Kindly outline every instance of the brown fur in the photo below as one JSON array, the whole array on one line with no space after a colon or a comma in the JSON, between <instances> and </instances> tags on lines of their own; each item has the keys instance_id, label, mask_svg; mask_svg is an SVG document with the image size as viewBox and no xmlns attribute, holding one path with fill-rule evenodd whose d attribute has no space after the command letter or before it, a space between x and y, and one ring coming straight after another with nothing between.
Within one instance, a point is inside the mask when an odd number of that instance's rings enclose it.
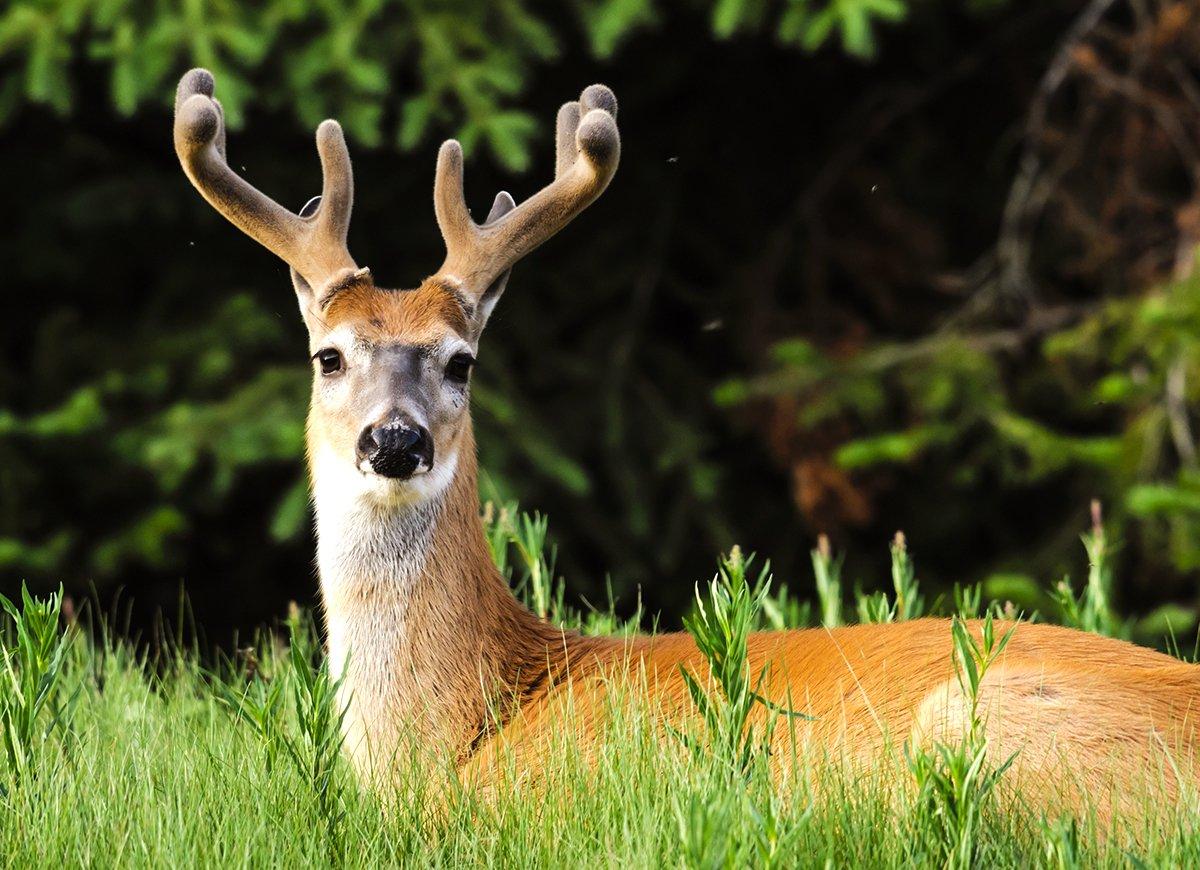
<instances>
[{"instance_id":1,"label":"brown fur","mask_svg":"<svg viewBox=\"0 0 1200 870\"><path fill-rule=\"evenodd\" d=\"M1010 778L1034 806L1084 809L1090 799L1103 817L1121 794L1136 806L1139 786L1177 792L1176 765L1194 786L1200 670L1168 656L1124 642L1050 625L1021 624L983 684L981 702L995 762L1018 752ZM465 597L480 600L480 653L461 665L470 674L480 661L495 680L497 698L515 696L519 713L481 747L459 742L457 755L470 758L463 775L484 787L501 775L500 758L515 755L519 769L536 779L555 729L570 728L578 735L584 752L601 731L608 681L616 675L644 673L651 703L665 723L690 717L692 709L680 667L703 677L708 667L689 635L675 634L624 640L587 638L560 632L534 618L515 601L492 566L484 546L473 487L456 488L455 531L438 542L443 547L452 539L458 556L446 566L473 579L466 584L445 572L429 578L432 585L457 584ZM866 766L890 750L898 756L905 741L955 740L965 726L965 703L954 674L949 620L923 619L903 623L754 634L749 643L752 673L769 667L764 694L778 704L817 717L776 731L776 758L781 765L791 756L785 743L796 737L806 753ZM475 732L487 704L472 682L470 715L459 730L460 740ZM568 685L572 714L565 715Z\"/></svg>"},{"instance_id":2,"label":"brown fur","mask_svg":"<svg viewBox=\"0 0 1200 870\"><path fill-rule=\"evenodd\" d=\"M326 328L331 329L347 324L355 324L364 338L377 344L402 338L407 343L419 344L436 343L448 329L465 338L470 336L471 323L466 304L452 286L435 277L425 281L416 290L394 291L377 288L373 283L358 285L333 295L321 316Z\"/></svg>"}]
</instances>

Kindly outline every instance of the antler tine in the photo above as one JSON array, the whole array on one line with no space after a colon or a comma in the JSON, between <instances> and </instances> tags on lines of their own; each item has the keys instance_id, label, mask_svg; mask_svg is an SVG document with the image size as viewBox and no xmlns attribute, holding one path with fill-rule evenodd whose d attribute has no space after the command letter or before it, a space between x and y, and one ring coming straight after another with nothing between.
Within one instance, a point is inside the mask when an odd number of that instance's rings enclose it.
<instances>
[{"instance_id":1,"label":"antler tine","mask_svg":"<svg viewBox=\"0 0 1200 870\"><path fill-rule=\"evenodd\" d=\"M354 266L346 247L353 202L353 172L342 128L337 121L327 119L318 126L316 140L323 176L321 203L315 214L310 218L325 236L327 242L340 248L349 263Z\"/></svg>"},{"instance_id":2,"label":"antler tine","mask_svg":"<svg viewBox=\"0 0 1200 870\"><path fill-rule=\"evenodd\" d=\"M440 147L435 175L434 194L435 216L448 252L448 261L453 251L464 251L470 248L478 229L471 218L465 199L463 183L463 157L460 143L455 140L447 140Z\"/></svg>"},{"instance_id":3,"label":"antler tine","mask_svg":"<svg viewBox=\"0 0 1200 870\"><path fill-rule=\"evenodd\" d=\"M335 121L324 121L317 130L317 147L323 170L322 202L313 215L303 218L280 206L232 171L226 160L224 115L219 103L213 97L215 82L209 71L195 68L184 75L177 90L174 129L174 145L186 175L204 198L230 222L289 264L313 287L321 287L337 274L357 267L345 246L353 197L352 169L341 128Z\"/></svg>"},{"instance_id":4,"label":"antler tine","mask_svg":"<svg viewBox=\"0 0 1200 870\"><path fill-rule=\"evenodd\" d=\"M577 155L576 134L581 118L580 102L576 101L571 101L560 107L556 121L556 157L555 178L562 176L574 163Z\"/></svg>"},{"instance_id":5,"label":"antler tine","mask_svg":"<svg viewBox=\"0 0 1200 870\"><path fill-rule=\"evenodd\" d=\"M497 219L478 226L471 218L463 194L463 171L461 146L454 139L444 143L439 153L434 194L436 215L448 252L440 273L460 280L468 291L482 295L496 278L561 229L604 191L616 170L620 154L620 140L616 122L617 101L611 90L602 85L593 85L584 90L578 103L566 103L559 111L556 124L556 179L532 197Z\"/></svg>"}]
</instances>

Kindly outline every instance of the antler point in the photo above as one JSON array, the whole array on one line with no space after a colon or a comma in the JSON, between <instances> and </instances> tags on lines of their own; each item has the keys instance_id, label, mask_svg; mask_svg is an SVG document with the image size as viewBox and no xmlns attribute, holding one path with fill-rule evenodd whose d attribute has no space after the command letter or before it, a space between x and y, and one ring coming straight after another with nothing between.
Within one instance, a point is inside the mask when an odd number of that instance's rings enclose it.
<instances>
[{"instance_id":1,"label":"antler point","mask_svg":"<svg viewBox=\"0 0 1200 870\"><path fill-rule=\"evenodd\" d=\"M598 109L603 110L615 118L618 111L618 104L617 99L613 91L605 85L597 83L586 87L580 96L580 103L585 113Z\"/></svg>"},{"instance_id":2,"label":"antler point","mask_svg":"<svg viewBox=\"0 0 1200 870\"><path fill-rule=\"evenodd\" d=\"M181 79L181 86L186 84L189 93L201 93L211 97L215 89L215 79L212 73L205 68L195 67L187 72Z\"/></svg>"},{"instance_id":3,"label":"antler point","mask_svg":"<svg viewBox=\"0 0 1200 870\"><path fill-rule=\"evenodd\" d=\"M615 162L615 158L619 155L620 147L619 133L613 116L603 108L591 109L581 121L576 134L578 145L591 161L599 166L606 166Z\"/></svg>"},{"instance_id":4,"label":"antler point","mask_svg":"<svg viewBox=\"0 0 1200 870\"><path fill-rule=\"evenodd\" d=\"M183 101L177 112L177 131L188 144L205 144L213 140L220 128L220 112L210 97L202 93L193 93Z\"/></svg>"}]
</instances>

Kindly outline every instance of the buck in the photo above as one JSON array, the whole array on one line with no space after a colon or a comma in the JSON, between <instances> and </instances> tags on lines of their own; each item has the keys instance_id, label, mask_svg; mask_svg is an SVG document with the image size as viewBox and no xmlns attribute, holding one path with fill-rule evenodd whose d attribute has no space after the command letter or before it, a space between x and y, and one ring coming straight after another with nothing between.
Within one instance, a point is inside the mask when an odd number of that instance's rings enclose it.
<instances>
[{"instance_id":1,"label":"buck","mask_svg":"<svg viewBox=\"0 0 1200 870\"><path fill-rule=\"evenodd\" d=\"M605 86L592 85L557 112L555 179L518 206L506 192L497 195L484 223L475 223L464 199L462 150L453 139L440 146L433 186L434 211L447 251L442 267L413 290L382 290L346 249L353 194L351 163L339 124L324 120L315 136L323 174L322 194L294 214L251 186L228 167L222 111L209 72L198 69L184 75L177 94L173 141L185 173L204 198L230 222L288 264L308 336L314 376L306 442L318 536L317 557L330 661L341 681L346 749L359 776L374 785L389 782L407 740L447 752L461 770L486 783L498 747L511 747L532 775L539 767L538 741L563 722L563 692L576 689L572 722L588 724L599 718L607 678L617 671L642 674L649 702L666 721L689 715L681 667L704 674L704 660L688 635L666 634L625 640L584 637L539 620L516 600L490 558L480 517L469 392L480 337L509 280L510 269L599 197L615 174L620 154L616 98ZM1196 706L1200 680L1196 667L1124 642L1049 625L1019 624L979 690L995 752L1016 752L1014 771L1033 788L1070 792L1090 788L1126 788L1153 771L1164 772L1168 791L1195 781ZM955 676L949 622L928 619L903 623L754 634L748 646L755 673L767 666L766 695L812 716L798 725L804 742L830 755L868 759L905 740L951 739L963 726L964 697ZM580 741L592 739L593 728L580 727Z\"/></svg>"}]
</instances>

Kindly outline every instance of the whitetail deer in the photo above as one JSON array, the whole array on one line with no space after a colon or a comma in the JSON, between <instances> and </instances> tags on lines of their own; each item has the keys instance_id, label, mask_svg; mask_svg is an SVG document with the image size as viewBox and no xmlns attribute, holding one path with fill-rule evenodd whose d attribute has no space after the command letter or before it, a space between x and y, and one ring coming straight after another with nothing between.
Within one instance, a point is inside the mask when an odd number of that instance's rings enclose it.
<instances>
[{"instance_id":1,"label":"whitetail deer","mask_svg":"<svg viewBox=\"0 0 1200 870\"><path fill-rule=\"evenodd\" d=\"M553 235L599 196L614 176L620 153L615 96L596 84L558 110L555 180L519 206L501 192L483 224L474 222L463 197L462 152L454 140L440 147L434 183L434 210L448 251L442 268L411 291L378 289L369 270L358 267L345 246L352 202L351 166L341 129L329 119L316 132L324 178L322 193L297 214L286 210L235 174L226 161L223 116L208 71L192 70L179 84L174 130L175 147L189 180L222 215L288 264L309 334L314 376L306 441L317 520L320 581L331 665L344 670L347 748L362 777L387 780L399 744L407 735L450 751L459 764L486 778L489 752L512 740L522 762L537 771L539 736L554 726L565 681L591 686L576 699L575 712L586 723L599 709L604 673L643 668L652 702L666 719L687 715L689 703L679 668L703 674L706 665L688 635L670 634L627 641L579 636L538 619L516 601L490 558L480 519L475 446L468 404L470 376L482 331L515 263ZM1172 768L1193 780L1194 708L1200 699L1200 674L1195 667L1135 645L1058 627L1023 623L981 689L997 746L1019 750L1015 766L1033 784L1127 785L1154 767L1167 748ZM800 726L805 741L835 755L871 759L887 745L961 728L963 698L954 676L949 625L942 619L906 623L754 634L749 645L755 673L769 662L767 694L815 717Z\"/></svg>"}]
</instances>

